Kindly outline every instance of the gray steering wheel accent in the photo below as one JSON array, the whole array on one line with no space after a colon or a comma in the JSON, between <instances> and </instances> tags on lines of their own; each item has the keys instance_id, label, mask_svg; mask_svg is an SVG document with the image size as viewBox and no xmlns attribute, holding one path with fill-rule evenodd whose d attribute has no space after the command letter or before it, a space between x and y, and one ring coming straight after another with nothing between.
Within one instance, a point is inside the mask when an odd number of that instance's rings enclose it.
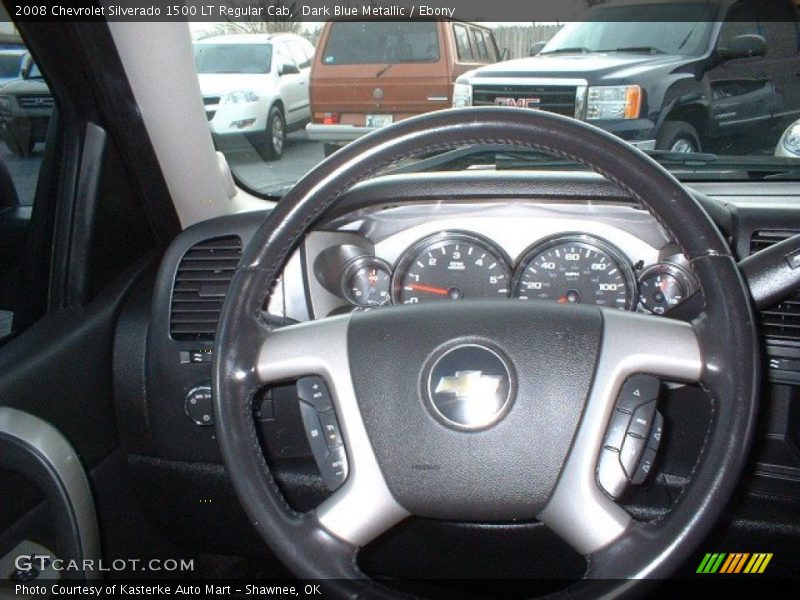
<instances>
[{"instance_id":1,"label":"gray steering wheel accent","mask_svg":"<svg viewBox=\"0 0 800 600\"><path fill-rule=\"evenodd\" d=\"M85 472L78 456L74 449L60 431L47 422L26 412L7 407L0 407L0 449L3 445L3 438L7 438L21 447L47 469L49 478L54 477L57 481L48 480L47 485L54 485L60 489L52 494L45 488L47 497L55 497L68 505L64 507L69 519L73 521L71 529L77 536L79 556L61 558L70 558L81 561L90 560L97 564L101 556L99 531L92 492ZM84 570L84 577L88 579L100 578L101 572L94 570ZM0 457L0 465L13 470L14 464L6 464Z\"/></svg>"},{"instance_id":2,"label":"gray steering wheel accent","mask_svg":"<svg viewBox=\"0 0 800 600\"><path fill-rule=\"evenodd\" d=\"M570 453L549 502L537 517L582 554L591 554L608 545L623 534L631 522L631 516L600 489L596 481L596 466L609 420L623 383L632 374L646 373L672 380L687 382L699 382L704 370L704 363L695 331L689 323L613 310L603 310L603 340L592 389ZM659 344L653 344L653 339L659 339Z\"/></svg>"},{"instance_id":3,"label":"gray steering wheel accent","mask_svg":"<svg viewBox=\"0 0 800 600\"><path fill-rule=\"evenodd\" d=\"M348 351L348 332L351 316L347 315L281 328L266 338L260 352L257 369L259 378L265 383L277 382L312 374L323 376L328 385L340 424L350 467L348 478L342 486L315 510L316 517L321 525L339 539L358 546L363 546L410 514L394 499L382 474L363 422L351 378Z\"/></svg>"}]
</instances>

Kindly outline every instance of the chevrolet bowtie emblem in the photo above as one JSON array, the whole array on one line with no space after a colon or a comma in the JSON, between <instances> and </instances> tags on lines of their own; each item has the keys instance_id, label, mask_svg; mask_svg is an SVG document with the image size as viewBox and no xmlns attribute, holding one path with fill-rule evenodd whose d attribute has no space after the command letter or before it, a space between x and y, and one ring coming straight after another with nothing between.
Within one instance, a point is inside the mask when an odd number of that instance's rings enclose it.
<instances>
[{"instance_id":1,"label":"chevrolet bowtie emblem","mask_svg":"<svg viewBox=\"0 0 800 600\"><path fill-rule=\"evenodd\" d=\"M512 382L510 369L504 358L497 352L478 344L464 344L447 350L434 359L427 376L427 398L435 415L447 425L458 429L475 430L493 426L507 411L511 401Z\"/></svg>"},{"instance_id":2,"label":"chevrolet bowtie emblem","mask_svg":"<svg viewBox=\"0 0 800 600\"><path fill-rule=\"evenodd\" d=\"M490 375L484 375L481 371L471 370L465 371L457 371L455 375L442 377L435 388L434 393L449 393L454 395L458 398L492 398L496 392L501 382L501 377Z\"/></svg>"}]
</instances>

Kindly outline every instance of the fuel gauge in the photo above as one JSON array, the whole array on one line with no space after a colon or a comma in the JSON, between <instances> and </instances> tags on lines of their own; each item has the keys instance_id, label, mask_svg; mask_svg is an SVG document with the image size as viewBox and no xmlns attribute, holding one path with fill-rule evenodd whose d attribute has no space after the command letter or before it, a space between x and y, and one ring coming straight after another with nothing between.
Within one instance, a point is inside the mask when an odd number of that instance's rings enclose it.
<instances>
[{"instance_id":1,"label":"fuel gauge","mask_svg":"<svg viewBox=\"0 0 800 600\"><path fill-rule=\"evenodd\" d=\"M383 260L373 257L361 257L352 261L344 271L343 282L343 292L346 299L356 306L365 307L381 306L389 303L391 298L390 290L391 274L391 267Z\"/></svg>"},{"instance_id":2,"label":"fuel gauge","mask_svg":"<svg viewBox=\"0 0 800 600\"><path fill-rule=\"evenodd\" d=\"M639 278L639 298L641 306L648 312L658 315L662 315L681 302L690 294L694 287L690 276L683 268L671 263L659 263L646 269Z\"/></svg>"}]
</instances>

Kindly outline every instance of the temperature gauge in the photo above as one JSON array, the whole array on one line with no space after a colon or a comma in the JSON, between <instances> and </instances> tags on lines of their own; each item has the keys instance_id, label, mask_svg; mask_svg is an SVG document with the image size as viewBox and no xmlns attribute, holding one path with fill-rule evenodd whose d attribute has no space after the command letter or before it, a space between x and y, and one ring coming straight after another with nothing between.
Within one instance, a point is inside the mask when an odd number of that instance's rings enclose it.
<instances>
[{"instance_id":1,"label":"temperature gauge","mask_svg":"<svg viewBox=\"0 0 800 600\"><path fill-rule=\"evenodd\" d=\"M695 289L691 277L682 267L669 263L660 263L646 269L639 278L639 298L642 308L653 314L662 315L681 302Z\"/></svg>"},{"instance_id":2,"label":"temperature gauge","mask_svg":"<svg viewBox=\"0 0 800 600\"><path fill-rule=\"evenodd\" d=\"M343 292L346 299L354 305L364 307L380 306L389 303L391 298L391 267L383 261L374 257L361 257L350 263L344 272L343 281Z\"/></svg>"}]
</instances>

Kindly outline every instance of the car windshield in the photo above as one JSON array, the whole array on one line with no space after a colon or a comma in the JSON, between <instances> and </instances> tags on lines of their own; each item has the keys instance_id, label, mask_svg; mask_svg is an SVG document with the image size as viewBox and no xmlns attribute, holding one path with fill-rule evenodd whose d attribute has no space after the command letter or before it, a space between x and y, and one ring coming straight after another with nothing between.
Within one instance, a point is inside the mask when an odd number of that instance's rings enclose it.
<instances>
[{"instance_id":1,"label":"car windshield","mask_svg":"<svg viewBox=\"0 0 800 600\"><path fill-rule=\"evenodd\" d=\"M197 70L199 74L264 74L269 73L271 66L272 47L268 44L250 44L246 43L238 44L206 44L200 43L194 45L194 53Z\"/></svg>"},{"instance_id":2,"label":"car windshield","mask_svg":"<svg viewBox=\"0 0 800 600\"><path fill-rule=\"evenodd\" d=\"M542 54L576 51L585 52L624 51L648 51L678 55L699 55L707 48L712 24L710 20L712 15L711 5L695 4L664 5L598 8L588 13L586 21L570 23L551 39L542 50Z\"/></svg>"},{"instance_id":3,"label":"car windshield","mask_svg":"<svg viewBox=\"0 0 800 600\"><path fill-rule=\"evenodd\" d=\"M17 53L11 54L4 54L0 53L0 78L15 78L20 76L20 72L22 59L21 55Z\"/></svg>"},{"instance_id":4,"label":"car windshield","mask_svg":"<svg viewBox=\"0 0 800 600\"><path fill-rule=\"evenodd\" d=\"M435 62L439 59L439 43L436 24L432 22L405 23L393 22L353 22L334 22L322 55L322 63L329 65L337 65L381 63ZM356 45L353 40L359 40Z\"/></svg>"},{"instance_id":5,"label":"car windshield","mask_svg":"<svg viewBox=\"0 0 800 600\"><path fill-rule=\"evenodd\" d=\"M752 0L705 2L646 0L598 2L579 0L589 7L570 22L536 21L533 6L529 22L472 22L464 20L358 20L190 23L205 114L215 147L224 154L238 185L257 195L279 199L308 171L334 153L363 136L415 116L443 109L480 106L513 107L555 113L593 125L648 153L683 180L800 179L800 24L795 3ZM474 147L456 161L442 160L438 168L485 168L500 169L577 168L562 161L504 153ZM407 161L405 168L428 168L429 162Z\"/></svg>"}]
</instances>

